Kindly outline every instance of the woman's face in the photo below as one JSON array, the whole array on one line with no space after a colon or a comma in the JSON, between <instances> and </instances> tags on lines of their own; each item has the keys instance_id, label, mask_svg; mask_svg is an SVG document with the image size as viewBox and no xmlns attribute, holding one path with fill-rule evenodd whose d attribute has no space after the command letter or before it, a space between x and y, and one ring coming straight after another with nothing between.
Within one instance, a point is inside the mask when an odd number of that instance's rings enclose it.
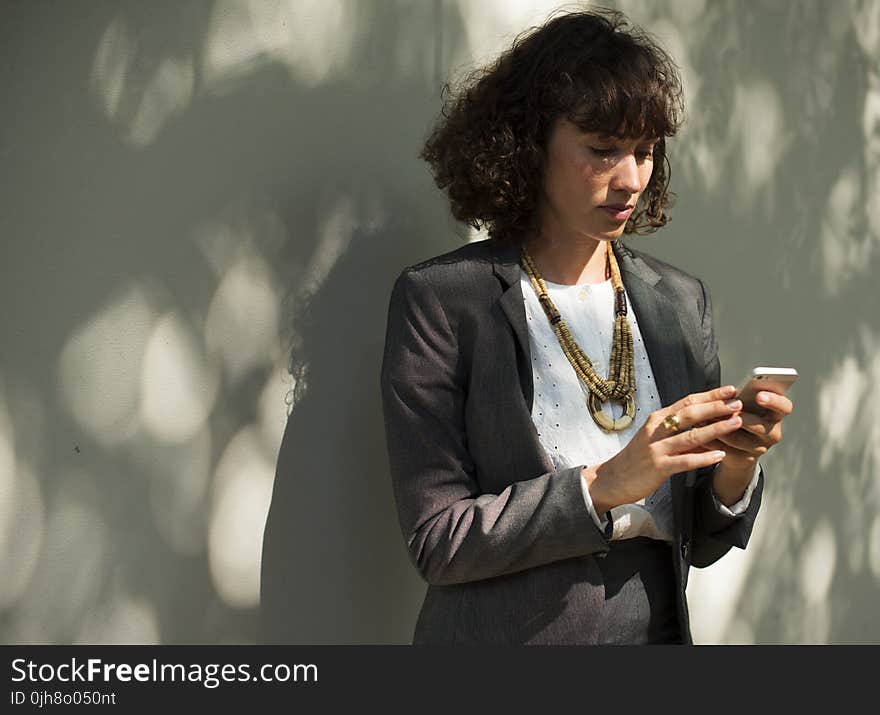
<instances>
[{"instance_id":1,"label":"woman's face","mask_svg":"<svg viewBox=\"0 0 880 715\"><path fill-rule=\"evenodd\" d=\"M569 120L563 118L556 122L548 140L543 195L540 208L541 233L565 239L575 239L586 236L598 240L614 240L622 234L627 220L634 206L650 180L653 168L652 150L656 141L650 137L634 140L584 132Z\"/></svg>"}]
</instances>

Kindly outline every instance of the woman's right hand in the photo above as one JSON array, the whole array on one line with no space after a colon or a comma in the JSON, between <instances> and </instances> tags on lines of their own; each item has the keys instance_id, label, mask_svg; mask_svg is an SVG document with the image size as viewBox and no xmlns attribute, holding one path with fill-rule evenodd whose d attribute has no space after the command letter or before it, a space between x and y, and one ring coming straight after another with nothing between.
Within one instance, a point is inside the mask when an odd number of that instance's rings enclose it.
<instances>
[{"instance_id":1,"label":"woman's right hand","mask_svg":"<svg viewBox=\"0 0 880 715\"><path fill-rule=\"evenodd\" d=\"M713 465L721 461L726 454L705 447L720 436L734 432L741 426L741 401L732 399L736 392L734 387L726 386L705 392L690 394L671 405L654 411L629 443L614 457L592 469L585 468L584 473L589 483L589 492L597 513L603 514L615 506L635 502L654 493L664 481L674 474ZM664 418L674 414L679 417L678 432L664 425Z\"/></svg>"}]
</instances>

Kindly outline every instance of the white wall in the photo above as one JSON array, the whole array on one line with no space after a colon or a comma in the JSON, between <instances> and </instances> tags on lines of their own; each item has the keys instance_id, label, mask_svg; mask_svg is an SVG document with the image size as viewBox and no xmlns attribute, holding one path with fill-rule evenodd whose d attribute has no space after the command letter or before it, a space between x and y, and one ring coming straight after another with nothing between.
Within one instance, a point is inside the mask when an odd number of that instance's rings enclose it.
<instances>
[{"instance_id":1,"label":"white wall","mask_svg":"<svg viewBox=\"0 0 880 715\"><path fill-rule=\"evenodd\" d=\"M504 1L234 0L157 4L123 2L7 3L0 10L0 75L5 103L0 118L0 222L4 251L0 306L0 640L7 642L245 642L257 640L261 545L274 482L280 513L269 581L275 637L302 642L408 642L424 588L407 560L391 499L378 394L378 371L390 283L403 265L457 246L468 232L453 222L417 153L439 107L440 82L501 50L519 30L541 21L557 3ZM676 208L669 228L633 243L704 278L712 291L725 381L734 382L753 364L795 365L801 373L783 443L766 457L766 498L749 548L692 577L690 594L695 638L704 642L878 642L880 629L874 614L880 580L880 378L877 270L880 253L880 2L747 3L669 0L615 4L656 34L683 67L690 123L671 147ZM310 368L300 384L279 462L287 413L288 347Z\"/></svg>"}]
</instances>

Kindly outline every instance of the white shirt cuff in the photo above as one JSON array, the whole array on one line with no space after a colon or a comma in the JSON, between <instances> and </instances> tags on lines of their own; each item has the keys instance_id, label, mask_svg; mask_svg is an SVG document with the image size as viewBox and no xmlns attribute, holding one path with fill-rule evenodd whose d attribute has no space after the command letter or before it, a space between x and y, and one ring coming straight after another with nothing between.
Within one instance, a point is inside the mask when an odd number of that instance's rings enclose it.
<instances>
[{"instance_id":1,"label":"white shirt cuff","mask_svg":"<svg viewBox=\"0 0 880 715\"><path fill-rule=\"evenodd\" d=\"M582 495L588 512L599 530L605 532L609 524L609 520L607 514L600 517L597 513L592 501L588 484L582 472L580 477Z\"/></svg>"},{"instance_id":2,"label":"white shirt cuff","mask_svg":"<svg viewBox=\"0 0 880 715\"><path fill-rule=\"evenodd\" d=\"M752 494L757 485L760 472L760 464L756 463L754 474L741 499L737 502L729 507L721 503L718 499L714 489L710 489L716 509L722 514L729 517L734 517L740 515L748 509Z\"/></svg>"}]
</instances>

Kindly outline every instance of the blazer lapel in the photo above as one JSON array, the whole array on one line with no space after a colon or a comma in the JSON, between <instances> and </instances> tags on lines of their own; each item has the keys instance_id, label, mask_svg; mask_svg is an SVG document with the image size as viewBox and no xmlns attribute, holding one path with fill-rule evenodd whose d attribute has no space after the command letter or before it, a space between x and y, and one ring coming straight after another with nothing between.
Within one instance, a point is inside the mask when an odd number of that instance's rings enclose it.
<instances>
[{"instance_id":1,"label":"blazer lapel","mask_svg":"<svg viewBox=\"0 0 880 715\"><path fill-rule=\"evenodd\" d=\"M493 271L501 280L503 292L498 302L501 309L511 325L521 358L517 363L519 381L529 412L532 407L534 389L531 364L530 345L526 321L524 301L520 280L519 248L513 244L497 245L493 249Z\"/></svg>"}]
</instances>

